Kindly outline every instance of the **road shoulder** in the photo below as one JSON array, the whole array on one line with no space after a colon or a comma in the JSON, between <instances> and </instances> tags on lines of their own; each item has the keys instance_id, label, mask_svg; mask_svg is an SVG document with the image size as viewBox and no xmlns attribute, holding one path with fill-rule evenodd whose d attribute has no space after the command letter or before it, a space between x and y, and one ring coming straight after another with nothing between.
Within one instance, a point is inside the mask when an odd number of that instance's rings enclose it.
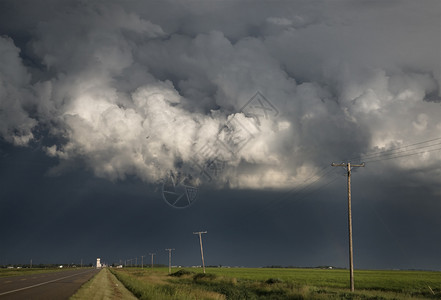
<instances>
[{"instance_id":1,"label":"road shoulder","mask_svg":"<svg viewBox=\"0 0 441 300\"><path fill-rule=\"evenodd\" d=\"M103 268L95 277L81 287L70 299L73 300L88 299L92 300L111 299L120 300L118 299L128 300L137 299L131 292L127 290L124 286L107 268Z\"/></svg>"}]
</instances>

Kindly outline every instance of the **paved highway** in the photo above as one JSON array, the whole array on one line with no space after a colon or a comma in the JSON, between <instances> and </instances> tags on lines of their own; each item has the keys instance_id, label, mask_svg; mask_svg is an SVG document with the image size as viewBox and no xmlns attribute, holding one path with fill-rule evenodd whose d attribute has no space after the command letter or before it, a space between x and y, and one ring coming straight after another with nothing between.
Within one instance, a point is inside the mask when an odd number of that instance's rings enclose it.
<instances>
[{"instance_id":1,"label":"paved highway","mask_svg":"<svg viewBox=\"0 0 441 300\"><path fill-rule=\"evenodd\" d=\"M62 299L68 299L86 282L99 272L99 270L93 269L81 269L77 270L73 270L38 274L0 278L0 299L28 299L32 300L47 299L51 299L55 300Z\"/></svg>"}]
</instances>

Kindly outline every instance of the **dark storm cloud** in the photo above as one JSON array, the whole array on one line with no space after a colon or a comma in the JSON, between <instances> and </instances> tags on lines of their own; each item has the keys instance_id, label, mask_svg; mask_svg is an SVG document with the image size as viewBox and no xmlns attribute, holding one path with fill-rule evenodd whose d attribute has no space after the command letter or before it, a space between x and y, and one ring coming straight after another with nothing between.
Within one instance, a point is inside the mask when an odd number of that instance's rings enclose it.
<instances>
[{"instance_id":1,"label":"dark storm cloud","mask_svg":"<svg viewBox=\"0 0 441 300\"><path fill-rule=\"evenodd\" d=\"M312 179L321 184L330 184L320 170L332 162L369 158L370 153L392 149L409 150L403 146L440 137L441 128L440 47L440 10L438 1L424 1L424 5L410 1L329 1L192 1L186 2L164 1L2 1L0 8L0 135L4 141L16 146L40 147L46 155L53 175L75 172L89 172L116 184L136 178L147 184L158 182L171 170L205 161L197 153L222 137L219 129L228 122L238 122L248 129L253 135L244 146L226 158L226 166L214 185L222 195L231 195L239 189L276 191L293 187L302 187ZM422 147L419 154L375 163L361 171L363 178L381 177L396 187L402 177L410 187L424 189L430 199L439 194L440 154L435 147ZM258 120L239 110L259 91L277 111L271 118ZM439 207L438 202L412 203L429 208ZM376 185L370 184L366 199L375 194Z\"/></svg>"},{"instance_id":2,"label":"dark storm cloud","mask_svg":"<svg viewBox=\"0 0 441 300\"><path fill-rule=\"evenodd\" d=\"M66 141L47 146L47 153L65 162L79 157L99 176L116 180L133 174L147 181L156 181L174 168L174 161L179 160L189 163L195 150L207 144L228 116L232 117L257 90L261 92L283 113L276 119L264 124L264 132L243 149L236 160L227 162L232 168L242 161L255 166L269 165L271 176L263 177L262 173L248 172L243 162L239 174L224 173L231 185L239 187L270 187L296 184L315 171L322 152L313 154L309 149L327 149L327 160L337 157L343 158L378 147L388 149L398 141L413 140L423 129L427 137L437 136L440 124L436 117L438 113L424 102L424 96L438 92L439 74L435 22L437 16L428 9L418 8L412 17L421 19L422 23L406 22L413 4L405 3L388 6L363 3L364 9L359 10L351 4L344 14L339 10L350 3L339 2L333 7L325 3L290 5L279 3L224 2L179 4L171 9L171 3L118 3L70 1L60 3L48 2L49 11L33 4L17 6L9 2L5 11L30 18L22 26L6 19L4 28L20 28L2 39L3 48L9 53L1 58L13 66L3 69L6 94L2 105L10 110L12 118L5 118L1 133L5 139L23 145L30 141L37 126L47 126L51 134ZM13 43L13 36L25 35L21 30L29 34L24 55L19 57L19 50ZM26 56L37 62L37 71L25 66ZM160 18L170 8L173 17ZM327 9L326 15L316 6ZM290 159L287 153L297 153ZM421 47L423 43L433 45Z\"/></svg>"}]
</instances>

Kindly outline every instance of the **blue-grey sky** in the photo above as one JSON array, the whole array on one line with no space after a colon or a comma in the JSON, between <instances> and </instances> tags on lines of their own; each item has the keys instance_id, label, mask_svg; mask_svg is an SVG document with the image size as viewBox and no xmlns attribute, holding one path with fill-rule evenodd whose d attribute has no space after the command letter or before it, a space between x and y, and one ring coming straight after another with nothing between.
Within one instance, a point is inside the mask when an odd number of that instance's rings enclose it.
<instances>
[{"instance_id":1,"label":"blue-grey sky","mask_svg":"<svg viewBox=\"0 0 441 300\"><path fill-rule=\"evenodd\" d=\"M193 231L208 230L203 237L208 265L261 266L273 265L296 266L348 266L346 176L343 168L329 166L333 162L367 163L364 168L354 168L352 177L355 268L441 269L441 66L441 10L439 1L143 1L1 1L0 5L0 204L1 264L34 263L93 261L97 256L110 263L156 252L158 263L167 263L165 248L175 248L175 265L199 265L198 240ZM189 186L173 189L172 178ZM179 210L166 203L178 200ZM193 205L182 208L188 199Z\"/></svg>"}]
</instances>

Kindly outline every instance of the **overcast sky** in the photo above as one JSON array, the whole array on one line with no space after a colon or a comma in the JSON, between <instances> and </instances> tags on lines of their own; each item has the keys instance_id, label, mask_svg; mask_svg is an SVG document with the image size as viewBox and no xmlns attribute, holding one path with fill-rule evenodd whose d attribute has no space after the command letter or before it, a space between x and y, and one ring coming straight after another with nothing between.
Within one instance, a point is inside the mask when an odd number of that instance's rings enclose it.
<instances>
[{"instance_id":1,"label":"overcast sky","mask_svg":"<svg viewBox=\"0 0 441 300\"><path fill-rule=\"evenodd\" d=\"M331 163L366 163L365 167L352 169L352 193L355 268L441 269L441 5L439 1L65 1L0 0L0 212L0 264L66 262L92 262L97 256L110 263L156 252L157 263L168 263L165 248L175 248L174 265L200 265L199 243L195 231L209 231L203 237L207 265L256 266L348 266L346 171L341 167L331 167Z\"/></svg>"}]
</instances>

